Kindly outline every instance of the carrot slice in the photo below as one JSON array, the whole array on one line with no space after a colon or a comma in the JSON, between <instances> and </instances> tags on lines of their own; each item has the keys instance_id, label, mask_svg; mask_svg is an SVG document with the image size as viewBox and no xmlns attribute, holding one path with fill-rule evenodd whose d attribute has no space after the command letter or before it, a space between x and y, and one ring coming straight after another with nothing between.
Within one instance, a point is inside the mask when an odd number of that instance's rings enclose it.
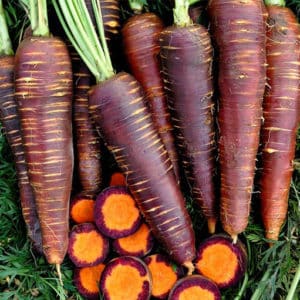
<instances>
[{"instance_id":1,"label":"carrot slice","mask_svg":"<svg viewBox=\"0 0 300 300\"><path fill-rule=\"evenodd\" d=\"M109 186L124 186L128 185L126 183L126 179L124 175L122 174L124 173L118 172L114 172L111 176Z\"/></svg>"},{"instance_id":2,"label":"carrot slice","mask_svg":"<svg viewBox=\"0 0 300 300\"><path fill-rule=\"evenodd\" d=\"M90 223L82 223L84 224L79 224L73 227L70 235L68 251L69 257L74 264L78 267L83 267L94 266L104 261L107 256L109 249L109 242L97 229L94 224Z\"/></svg>"},{"instance_id":3,"label":"carrot slice","mask_svg":"<svg viewBox=\"0 0 300 300\"><path fill-rule=\"evenodd\" d=\"M178 281L173 287L169 295L168 300L197 300L201 299L210 300L220 300L221 296L220 292L217 286L210 280L200 275L193 275L182 278Z\"/></svg>"},{"instance_id":4,"label":"carrot slice","mask_svg":"<svg viewBox=\"0 0 300 300\"><path fill-rule=\"evenodd\" d=\"M153 254L153 255L146 257L144 260L148 267L152 277L153 286L152 289L152 296L159 299L165 299L169 293L171 289L178 279L179 275L178 268L172 265L171 261L165 256L160 254Z\"/></svg>"},{"instance_id":5,"label":"carrot slice","mask_svg":"<svg viewBox=\"0 0 300 300\"><path fill-rule=\"evenodd\" d=\"M122 256L124 257L119 257L112 260L107 264L102 274L100 282L100 289L104 296L104 299L109 300L145 300L150 299L152 286L151 276L147 267L145 263L140 259L135 257L129 256Z\"/></svg>"},{"instance_id":6,"label":"carrot slice","mask_svg":"<svg viewBox=\"0 0 300 300\"><path fill-rule=\"evenodd\" d=\"M99 284L101 276L102 273L105 267L105 265L101 263L101 264L91 267L76 268L74 271L74 276L73 281L78 291L81 295L87 299L94 300L99 299Z\"/></svg>"},{"instance_id":7,"label":"carrot slice","mask_svg":"<svg viewBox=\"0 0 300 300\"><path fill-rule=\"evenodd\" d=\"M247 261L247 256L244 245L239 240L237 243L233 243L232 239L228 236L224 235L216 235L207 239L201 243L197 253L197 257L195 261L195 269L204 276L212 280L217 284L219 288L227 288L236 284L241 279L245 272Z\"/></svg>"},{"instance_id":8,"label":"carrot slice","mask_svg":"<svg viewBox=\"0 0 300 300\"><path fill-rule=\"evenodd\" d=\"M88 196L81 195L77 195L71 200L70 207L70 217L75 223L79 223L94 222L94 210L95 200Z\"/></svg>"},{"instance_id":9,"label":"carrot slice","mask_svg":"<svg viewBox=\"0 0 300 300\"><path fill-rule=\"evenodd\" d=\"M136 232L129 236L117 239L113 242L113 247L118 254L123 255L130 255L140 257L147 255L151 250L153 246L153 238L150 230L148 226L144 223L143 223Z\"/></svg>"},{"instance_id":10,"label":"carrot slice","mask_svg":"<svg viewBox=\"0 0 300 300\"><path fill-rule=\"evenodd\" d=\"M127 236L133 233L137 230L141 223L141 216L139 210L133 197L129 193L125 187L108 187L99 194L96 200L95 209L95 221L98 228L103 234L111 238L118 238L122 237Z\"/></svg>"}]
</instances>

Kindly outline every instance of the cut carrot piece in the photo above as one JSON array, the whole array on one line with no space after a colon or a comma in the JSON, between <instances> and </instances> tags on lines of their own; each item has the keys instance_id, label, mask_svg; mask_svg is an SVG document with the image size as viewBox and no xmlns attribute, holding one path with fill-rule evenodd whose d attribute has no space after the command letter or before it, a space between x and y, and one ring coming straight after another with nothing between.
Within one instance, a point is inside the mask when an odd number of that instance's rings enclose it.
<instances>
[{"instance_id":1,"label":"cut carrot piece","mask_svg":"<svg viewBox=\"0 0 300 300\"><path fill-rule=\"evenodd\" d=\"M144 223L143 223L136 232L129 236L117 239L113 242L113 247L118 254L123 255L130 255L140 257L142 257L148 254L151 250L153 246L153 238L150 230L148 226Z\"/></svg>"},{"instance_id":2,"label":"cut carrot piece","mask_svg":"<svg viewBox=\"0 0 300 300\"><path fill-rule=\"evenodd\" d=\"M126 179L124 175L122 174L124 173L118 172L114 172L111 176L109 186L124 186L128 185L126 183Z\"/></svg>"},{"instance_id":3,"label":"cut carrot piece","mask_svg":"<svg viewBox=\"0 0 300 300\"><path fill-rule=\"evenodd\" d=\"M94 222L94 210L95 200L88 196L82 195L77 195L71 200L70 209L70 217L75 223L79 223Z\"/></svg>"},{"instance_id":4,"label":"cut carrot piece","mask_svg":"<svg viewBox=\"0 0 300 300\"><path fill-rule=\"evenodd\" d=\"M159 299L165 299L169 293L171 289L178 279L179 275L178 268L172 264L168 258L160 254L153 254L153 255L146 257L144 260L148 267L152 277L152 296Z\"/></svg>"},{"instance_id":5,"label":"cut carrot piece","mask_svg":"<svg viewBox=\"0 0 300 300\"><path fill-rule=\"evenodd\" d=\"M82 223L74 226L71 232L70 237L68 251L69 256L72 262L78 267L83 267L94 266L104 261L108 253L109 249L109 243L108 239L101 234L97 229L94 224L90 223Z\"/></svg>"},{"instance_id":6,"label":"cut carrot piece","mask_svg":"<svg viewBox=\"0 0 300 300\"><path fill-rule=\"evenodd\" d=\"M224 235L216 235L207 239L201 243L197 253L197 257L195 263L196 270L203 275L212 280L217 284L219 288L226 288L235 285L241 278L244 274L246 269L247 257L244 245L239 240L237 243L233 243L232 239L228 236Z\"/></svg>"},{"instance_id":7,"label":"cut carrot piece","mask_svg":"<svg viewBox=\"0 0 300 300\"><path fill-rule=\"evenodd\" d=\"M219 290L217 286L210 280L200 275L192 275L183 278L178 281L173 287L169 295L168 300L221 300L221 295Z\"/></svg>"},{"instance_id":8,"label":"cut carrot piece","mask_svg":"<svg viewBox=\"0 0 300 300\"><path fill-rule=\"evenodd\" d=\"M101 276L102 273L105 267L105 265L101 263L101 264L91 267L76 268L74 271L74 277L73 281L78 291L81 295L87 299L94 300L99 299L99 284Z\"/></svg>"},{"instance_id":9,"label":"cut carrot piece","mask_svg":"<svg viewBox=\"0 0 300 300\"><path fill-rule=\"evenodd\" d=\"M135 257L129 256L122 256L124 257L119 257L112 260L107 264L102 274L100 282L100 289L104 296L104 299L109 300L145 300L150 299L152 286L152 282L150 273L145 263L140 259Z\"/></svg>"},{"instance_id":10,"label":"cut carrot piece","mask_svg":"<svg viewBox=\"0 0 300 300\"><path fill-rule=\"evenodd\" d=\"M111 238L119 238L127 236L134 233L137 230L141 223L141 216L139 210L133 197L129 193L125 187L108 187L99 194L96 200L95 209L95 221L98 228L103 234Z\"/></svg>"}]
</instances>

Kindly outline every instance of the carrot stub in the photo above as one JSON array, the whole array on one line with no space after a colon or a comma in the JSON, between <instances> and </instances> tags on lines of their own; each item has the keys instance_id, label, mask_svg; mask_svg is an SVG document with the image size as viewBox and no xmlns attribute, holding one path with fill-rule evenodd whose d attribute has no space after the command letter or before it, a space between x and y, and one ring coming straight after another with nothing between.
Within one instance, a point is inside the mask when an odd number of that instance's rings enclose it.
<instances>
[{"instance_id":1,"label":"carrot stub","mask_svg":"<svg viewBox=\"0 0 300 300\"><path fill-rule=\"evenodd\" d=\"M70 206L70 217L75 223L79 223L94 222L94 210L95 200L92 199L84 196L78 196L72 199Z\"/></svg>"},{"instance_id":2,"label":"carrot stub","mask_svg":"<svg viewBox=\"0 0 300 300\"><path fill-rule=\"evenodd\" d=\"M70 236L68 251L69 256L72 262L78 267L83 267L94 266L104 261L108 253L109 249L109 243L107 239L101 234L93 224L89 223L82 223L84 224L79 224L73 227Z\"/></svg>"},{"instance_id":3,"label":"carrot stub","mask_svg":"<svg viewBox=\"0 0 300 300\"><path fill-rule=\"evenodd\" d=\"M144 223L143 223L136 232L131 235L122 238L116 239L113 243L113 247L118 254L123 255L129 255L141 257L147 255L151 250L153 246L154 241L150 230L148 226Z\"/></svg>"},{"instance_id":4,"label":"carrot stub","mask_svg":"<svg viewBox=\"0 0 300 300\"><path fill-rule=\"evenodd\" d=\"M159 254L153 254L153 255L146 257L144 260L148 267L152 277L152 296L159 299L165 299L169 293L171 289L178 279L179 274L176 270L172 265L169 259L163 255Z\"/></svg>"},{"instance_id":5,"label":"carrot stub","mask_svg":"<svg viewBox=\"0 0 300 300\"><path fill-rule=\"evenodd\" d=\"M195 261L195 269L204 276L212 280L217 284L219 288L226 288L235 285L241 278L244 274L246 269L246 264L247 258L245 249L242 243L239 240L235 245L230 237L223 235L216 235L207 239L201 243L197 253L197 257Z\"/></svg>"},{"instance_id":6,"label":"carrot stub","mask_svg":"<svg viewBox=\"0 0 300 300\"><path fill-rule=\"evenodd\" d=\"M99 284L101 276L102 273L105 267L105 265L101 263L101 264L92 267L88 267L78 268L74 270L74 278L73 280L74 284L81 295L88 299L94 300L95 299L99 299Z\"/></svg>"},{"instance_id":7,"label":"carrot stub","mask_svg":"<svg viewBox=\"0 0 300 300\"><path fill-rule=\"evenodd\" d=\"M136 205L134 198L130 195L125 187L109 187L102 191L98 196L96 200L95 209L95 221L98 228L103 234L109 237L114 238L118 238L130 235L136 231L140 225L141 221L141 216L139 211Z\"/></svg>"},{"instance_id":8,"label":"carrot stub","mask_svg":"<svg viewBox=\"0 0 300 300\"><path fill-rule=\"evenodd\" d=\"M134 257L128 256L124 256L113 259L109 262L103 272L100 283L100 288L105 300L145 300L150 298L152 285L151 280L151 276L147 267L145 263L141 259Z\"/></svg>"},{"instance_id":9,"label":"carrot stub","mask_svg":"<svg viewBox=\"0 0 300 300\"><path fill-rule=\"evenodd\" d=\"M210 280L200 275L192 275L181 279L174 285L167 300L197 300L201 299L210 300L220 300L221 296L220 292L217 286Z\"/></svg>"}]
</instances>

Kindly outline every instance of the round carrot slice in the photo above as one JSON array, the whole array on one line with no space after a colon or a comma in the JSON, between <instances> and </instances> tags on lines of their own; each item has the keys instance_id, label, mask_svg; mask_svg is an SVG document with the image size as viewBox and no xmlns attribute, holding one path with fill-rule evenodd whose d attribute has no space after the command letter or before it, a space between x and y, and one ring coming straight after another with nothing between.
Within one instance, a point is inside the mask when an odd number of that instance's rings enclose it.
<instances>
[{"instance_id":1,"label":"round carrot slice","mask_svg":"<svg viewBox=\"0 0 300 300\"><path fill-rule=\"evenodd\" d=\"M138 208L134 199L130 194L125 187L108 187L101 192L98 196L96 200L95 209L95 221L96 225L101 232L108 237L113 238L120 238L134 233L139 227L141 223L141 216Z\"/></svg>"},{"instance_id":2,"label":"round carrot slice","mask_svg":"<svg viewBox=\"0 0 300 300\"><path fill-rule=\"evenodd\" d=\"M71 200L70 207L70 217L74 222L80 224L78 223L94 222L94 210L95 200L88 196L82 195L77 195Z\"/></svg>"},{"instance_id":3,"label":"round carrot slice","mask_svg":"<svg viewBox=\"0 0 300 300\"><path fill-rule=\"evenodd\" d=\"M75 226L72 229L69 240L68 253L71 260L77 267L83 267L94 266L104 261L108 253L109 249L109 243L108 239L101 234L97 229L94 224L90 223L83 223Z\"/></svg>"},{"instance_id":4,"label":"round carrot slice","mask_svg":"<svg viewBox=\"0 0 300 300\"><path fill-rule=\"evenodd\" d=\"M241 279L245 272L247 261L247 256L244 245L239 241L234 244L230 236L218 234L220 235L211 236L200 244L195 262L195 267L196 271L212 280L217 284L219 288L226 288L234 285Z\"/></svg>"},{"instance_id":5,"label":"round carrot slice","mask_svg":"<svg viewBox=\"0 0 300 300\"><path fill-rule=\"evenodd\" d=\"M99 284L101 276L102 273L105 267L105 265L101 263L101 264L91 267L76 268L74 271L74 276L73 281L78 291L81 295L87 299L92 300L100 299L99 298Z\"/></svg>"},{"instance_id":6,"label":"round carrot slice","mask_svg":"<svg viewBox=\"0 0 300 300\"><path fill-rule=\"evenodd\" d=\"M151 232L148 226L144 223L143 223L136 232L131 235L121 238L114 240L113 245L114 250L119 254L122 255L129 255L133 256L142 257L148 254L151 250L153 246L154 242Z\"/></svg>"},{"instance_id":7,"label":"round carrot slice","mask_svg":"<svg viewBox=\"0 0 300 300\"><path fill-rule=\"evenodd\" d=\"M166 256L159 254L153 254L153 255L146 257L144 260L148 267L152 277L152 284L153 282L152 291L152 296L158 299L165 299L168 295L171 289L178 279L179 277L178 267L172 264L170 260Z\"/></svg>"},{"instance_id":8,"label":"round carrot slice","mask_svg":"<svg viewBox=\"0 0 300 300\"><path fill-rule=\"evenodd\" d=\"M216 284L210 280L200 275L190 275L179 280L173 287L169 295L168 300L221 300L221 294Z\"/></svg>"},{"instance_id":9,"label":"round carrot slice","mask_svg":"<svg viewBox=\"0 0 300 300\"><path fill-rule=\"evenodd\" d=\"M122 174L124 173L118 172L114 172L111 176L109 186L127 186L126 181L126 179L124 175Z\"/></svg>"},{"instance_id":10,"label":"round carrot slice","mask_svg":"<svg viewBox=\"0 0 300 300\"><path fill-rule=\"evenodd\" d=\"M103 295L105 300L146 300L150 299L152 286L152 282L150 273L145 263L140 259L136 257L128 256L123 256L114 259L109 262L106 266L102 274L100 282L100 289Z\"/></svg>"}]
</instances>

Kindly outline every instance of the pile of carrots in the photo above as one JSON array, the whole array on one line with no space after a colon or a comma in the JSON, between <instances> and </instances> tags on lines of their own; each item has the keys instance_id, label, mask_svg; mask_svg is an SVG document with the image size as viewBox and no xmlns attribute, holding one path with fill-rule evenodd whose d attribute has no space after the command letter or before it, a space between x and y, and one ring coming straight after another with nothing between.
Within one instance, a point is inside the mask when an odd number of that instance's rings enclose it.
<instances>
[{"instance_id":1,"label":"pile of carrots","mask_svg":"<svg viewBox=\"0 0 300 300\"><path fill-rule=\"evenodd\" d=\"M89 299L97 299L99 292L107 299L148 299L152 296L161 299L221 299L220 289L236 284L245 273L247 257L245 248L237 238L247 227L254 184L259 186L260 210L266 238L270 245L279 238L280 230L286 218L300 108L300 27L295 16L282 0L209 0L206 6L190 6L195 1L175 0L173 4L173 24L167 24L152 12L148 12L144 1L128 1L127 9L131 11L131 17L121 19L121 0L49 0L63 29L58 31L61 36L53 36L49 31L47 1L30 1L29 8L31 29L13 52L5 22L2 1L0 1L0 97L0 119L15 158L22 210L29 237L36 252L45 256L49 264L55 264L62 283L60 266L67 254L76 267L73 280L80 293ZM186 207L186 194L192 198L205 218L210 237L205 241L194 232L192 219ZM212 269L225 263L226 267L219 276ZM204 13L209 21L209 27L199 24ZM153 251L158 243L165 253ZM105 162L108 153L113 164ZM219 236L216 231L225 231Z\"/></svg>"}]
</instances>

